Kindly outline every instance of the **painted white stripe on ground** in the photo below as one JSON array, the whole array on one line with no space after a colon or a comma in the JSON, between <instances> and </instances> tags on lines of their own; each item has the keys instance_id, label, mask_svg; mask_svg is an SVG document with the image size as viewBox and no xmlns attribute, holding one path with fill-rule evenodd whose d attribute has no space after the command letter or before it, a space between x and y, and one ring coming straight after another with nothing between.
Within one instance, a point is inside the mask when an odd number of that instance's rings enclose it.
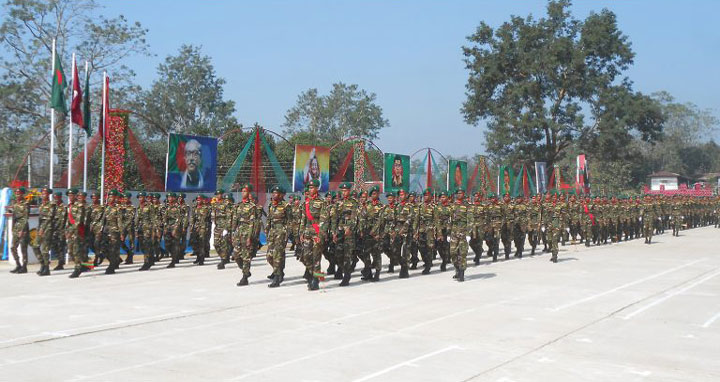
<instances>
[{"instance_id":1,"label":"painted white stripe on ground","mask_svg":"<svg viewBox=\"0 0 720 382\"><path fill-rule=\"evenodd\" d=\"M637 310L623 317L622 317L625 321L653 307L662 303L675 296L683 293L713 278L720 275L720 271L717 271L694 282L690 284L685 287L666 294L662 297L659 298Z\"/></svg>"},{"instance_id":2,"label":"painted white stripe on ground","mask_svg":"<svg viewBox=\"0 0 720 382\"><path fill-rule=\"evenodd\" d=\"M405 366L411 366L415 362L443 353L453 350L460 349L460 346L453 345L412 359L395 365L379 371L360 378L353 381L354 382L363 382L374 378Z\"/></svg>"},{"instance_id":3,"label":"painted white stripe on ground","mask_svg":"<svg viewBox=\"0 0 720 382\"><path fill-rule=\"evenodd\" d=\"M554 311L558 311L593 300L618 291L664 275L696 264L705 260L704 257L703 259L699 259L686 264L669 269L659 273L636 280L600 293L589 296L585 298L561 305L552 309Z\"/></svg>"},{"instance_id":4,"label":"painted white stripe on ground","mask_svg":"<svg viewBox=\"0 0 720 382\"><path fill-rule=\"evenodd\" d=\"M720 312L718 312L704 323L702 326L703 328L707 328L711 326L716 320L720 318Z\"/></svg>"}]
</instances>

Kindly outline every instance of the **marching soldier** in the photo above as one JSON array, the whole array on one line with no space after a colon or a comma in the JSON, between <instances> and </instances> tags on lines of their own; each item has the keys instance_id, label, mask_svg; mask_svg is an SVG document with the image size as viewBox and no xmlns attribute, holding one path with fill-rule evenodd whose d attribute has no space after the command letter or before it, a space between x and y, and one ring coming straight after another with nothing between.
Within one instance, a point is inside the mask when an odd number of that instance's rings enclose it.
<instances>
[{"instance_id":1,"label":"marching soldier","mask_svg":"<svg viewBox=\"0 0 720 382\"><path fill-rule=\"evenodd\" d=\"M531 246L531 251L530 255L533 256L540 241L542 234L542 208L541 201L542 195L535 195L532 199L531 203L529 203L527 207L528 217L528 240Z\"/></svg>"},{"instance_id":2,"label":"marching soldier","mask_svg":"<svg viewBox=\"0 0 720 382\"><path fill-rule=\"evenodd\" d=\"M15 191L15 199L11 207L13 220L12 231L13 238L11 251L16 267L9 272L21 274L27 273L27 265L28 259L27 248L30 240L29 229L29 213L30 207L29 202L25 197L26 190L23 186ZM19 246L22 258L18 254L18 248Z\"/></svg>"},{"instance_id":3,"label":"marching soldier","mask_svg":"<svg viewBox=\"0 0 720 382\"><path fill-rule=\"evenodd\" d=\"M144 192L138 193L139 204L135 218L134 227L140 250L143 252L143 264L138 271L145 271L150 269L155 262L156 249L154 245L155 228L158 224L158 219L155 206L149 200L153 197Z\"/></svg>"},{"instance_id":4,"label":"marching soldier","mask_svg":"<svg viewBox=\"0 0 720 382\"><path fill-rule=\"evenodd\" d=\"M122 215L123 226L121 235L125 238L121 243L121 247L126 251L126 259L124 264L133 264L134 248L134 229L133 227L135 219L135 209L131 202L132 193L126 192L121 195L121 201L118 206Z\"/></svg>"},{"instance_id":5,"label":"marching soldier","mask_svg":"<svg viewBox=\"0 0 720 382\"><path fill-rule=\"evenodd\" d=\"M475 265L478 265L483 252L483 247L482 243L484 238L485 226L485 209L482 192L476 191L471 211L473 215L474 227L472 228L471 237L469 242L469 246L472 250L474 254L474 258L473 261Z\"/></svg>"},{"instance_id":6,"label":"marching soldier","mask_svg":"<svg viewBox=\"0 0 720 382\"><path fill-rule=\"evenodd\" d=\"M285 189L279 185L272 188L272 199L268 208L267 227L267 238L268 242L267 259L274 272L269 276L273 281L268 286L272 288L279 287L284 278L285 258L285 250L287 245L289 232L291 228L292 210L292 206L284 201Z\"/></svg>"},{"instance_id":7,"label":"marching soldier","mask_svg":"<svg viewBox=\"0 0 720 382\"><path fill-rule=\"evenodd\" d=\"M86 230L86 224L87 218L85 215L86 212L83 204L76 202L76 197L80 198L76 189L70 189L67 193L68 198L67 217L67 225L65 235L68 245L68 251L73 260L75 266L73 272L69 277L76 278L86 269L83 264L85 260L84 255L84 246Z\"/></svg>"},{"instance_id":8,"label":"marching soldier","mask_svg":"<svg viewBox=\"0 0 720 382\"><path fill-rule=\"evenodd\" d=\"M231 222L233 247L234 247L236 263L241 270L243 275L237 286L243 286L248 285L248 279L251 275L250 271L251 261L254 251L254 235L256 231L256 226L259 222L260 217L258 215L256 205L251 195L252 187L250 184L246 184L241 187L242 198L234 208Z\"/></svg>"},{"instance_id":9,"label":"marching soldier","mask_svg":"<svg viewBox=\"0 0 720 382\"><path fill-rule=\"evenodd\" d=\"M383 228L384 228L383 237L383 252L388 256L389 260L388 273L394 273L394 266L399 262L395 257L395 249L394 251L396 236L396 229L395 231L396 222L397 206L394 193L389 192L385 194L388 203L383 210L383 216L382 218L384 223Z\"/></svg>"},{"instance_id":10,"label":"marching soldier","mask_svg":"<svg viewBox=\"0 0 720 382\"><path fill-rule=\"evenodd\" d=\"M548 225L546 229L552 255L550 261L557 263L558 251L559 251L558 244L561 238L562 231L564 231L565 211L565 207L558 200L557 191L552 195L551 203L548 207Z\"/></svg>"},{"instance_id":11,"label":"marching soldier","mask_svg":"<svg viewBox=\"0 0 720 382\"><path fill-rule=\"evenodd\" d=\"M418 243L418 247L423 263L423 269L422 274L429 274L432 266L433 257L435 249L435 231L433 226L435 222L435 212L436 208L433 199L433 191L430 187L424 190L422 203L417 207L414 234L414 240Z\"/></svg>"},{"instance_id":12,"label":"marching soldier","mask_svg":"<svg viewBox=\"0 0 720 382\"><path fill-rule=\"evenodd\" d=\"M305 200L305 212L302 217L300 226L302 231L302 234L300 239L303 245L303 262L306 267L306 274L305 276L308 281L308 288L310 291L319 289L319 277L322 277L321 268L321 263L322 251L324 243L327 239L329 216L328 207L324 201L318 197L319 180L313 178L308 185L309 193Z\"/></svg>"},{"instance_id":13,"label":"marching soldier","mask_svg":"<svg viewBox=\"0 0 720 382\"><path fill-rule=\"evenodd\" d=\"M355 249L355 232L357 228L358 216L357 218L358 205L357 201L350 197L351 187L349 183L345 182L340 185L341 194L341 198L335 205L335 213L331 222L332 239L336 246L335 250L337 266L336 277L339 272L342 276L342 280L339 286L348 286L351 277L352 271L353 254Z\"/></svg>"},{"instance_id":14,"label":"marching soldier","mask_svg":"<svg viewBox=\"0 0 720 382\"><path fill-rule=\"evenodd\" d=\"M230 240L232 212L234 203L232 193L224 194L224 190L217 190L212 205L212 218L214 225L213 235L214 237L214 247L220 259L216 269L225 269L225 264L229 263L231 242Z\"/></svg>"},{"instance_id":15,"label":"marching soldier","mask_svg":"<svg viewBox=\"0 0 720 382\"><path fill-rule=\"evenodd\" d=\"M445 272L447 266L450 262L450 251L448 237L450 234L450 229L452 209L450 205L450 199L446 191L440 191L439 196L440 200L435 209L434 233L436 242L435 244L441 259L440 271Z\"/></svg>"},{"instance_id":16,"label":"marching soldier","mask_svg":"<svg viewBox=\"0 0 720 382\"><path fill-rule=\"evenodd\" d=\"M394 242L394 256L401 267L399 274L399 278L409 278L409 264L411 256L410 249L410 241L412 234L412 226L414 215L414 206L409 203L407 191L399 190L398 194L400 201L397 207L395 218L395 229L397 237Z\"/></svg>"},{"instance_id":17,"label":"marching soldier","mask_svg":"<svg viewBox=\"0 0 720 382\"><path fill-rule=\"evenodd\" d=\"M59 263L52 269L56 271L63 270L66 259L67 242L65 236L65 230L67 222L67 209L63 202L61 192L56 192L54 195L54 205L55 211L54 215L53 230L54 237L53 238L52 252L56 257Z\"/></svg>"},{"instance_id":18,"label":"marching soldier","mask_svg":"<svg viewBox=\"0 0 720 382\"><path fill-rule=\"evenodd\" d=\"M185 251L182 247L182 238L183 240L182 229L184 224L183 217L184 210L177 203L177 194L173 192L169 192L166 197L167 205L165 208L162 220L163 230L163 235L165 242L165 248L172 258L167 268L174 268L179 263L181 253Z\"/></svg>"},{"instance_id":19,"label":"marching soldier","mask_svg":"<svg viewBox=\"0 0 720 382\"><path fill-rule=\"evenodd\" d=\"M52 224L54 217L54 209L50 201L50 197L52 190L48 188L43 188L41 192L42 200L38 208L39 220L35 244L33 250L41 265L41 269L36 273L40 276L46 276L50 275L49 262L50 251L53 234L53 229Z\"/></svg>"},{"instance_id":20,"label":"marching soldier","mask_svg":"<svg viewBox=\"0 0 720 382\"><path fill-rule=\"evenodd\" d=\"M199 195L197 199L197 204L192 217L191 231L195 233L195 240L192 244L196 257L195 263L199 265L204 265L204 261L209 255L209 244L211 225L211 210L208 204L207 198L203 195Z\"/></svg>"},{"instance_id":21,"label":"marching soldier","mask_svg":"<svg viewBox=\"0 0 720 382\"><path fill-rule=\"evenodd\" d=\"M474 226L473 219L473 214L470 210L470 206L464 200L465 194L463 188L458 188L456 192L456 199L451 208L449 231L450 240L450 253L453 264L456 270L454 277L457 281L464 282L464 273L467 267L467 261L468 243L466 238L471 232Z\"/></svg>"},{"instance_id":22,"label":"marching soldier","mask_svg":"<svg viewBox=\"0 0 720 382\"><path fill-rule=\"evenodd\" d=\"M94 253L94 258L93 265L98 266L103 260L102 250L104 246L102 242L102 231L104 211L104 207L100 203L100 195L96 192L91 195L92 204L90 207L89 220L88 224L89 228L88 240L89 244L88 244Z\"/></svg>"},{"instance_id":23,"label":"marching soldier","mask_svg":"<svg viewBox=\"0 0 720 382\"><path fill-rule=\"evenodd\" d=\"M103 241L105 245L103 252L109 260L109 264L105 271L105 274L114 274L116 269L118 269L121 262L119 252L122 239L122 229L123 225L122 212L116 202L120 195L117 190L111 190L108 197L107 204L103 218L103 226L102 231L104 236Z\"/></svg>"},{"instance_id":24,"label":"marching soldier","mask_svg":"<svg viewBox=\"0 0 720 382\"><path fill-rule=\"evenodd\" d=\"M510 195L507 192L503 197L502 210L503 224L501 230L501 239L503 244L505 259L509 259L510 254L515 222L514 209Z\"/></svg>"},{"instance_id":25,"label":"marching soldier","mask_svg":"<svg viewBox=\"0 0 720 382\"><path fill-rule=\"evenodd\" d=\"M367 274L365 277L372 281L379 281L379 278L382 266L382 249L383 243L384 221L383 215L385 206L379 201L379 194L380 190L378 186L372 186L369 191L370 200L366 205L364 209L365 212L363 222L362 229L364 233L364 243L363 250L366 258L372 259L371 267L375 270L374 274Z\"/></svg>"}]
</instances>

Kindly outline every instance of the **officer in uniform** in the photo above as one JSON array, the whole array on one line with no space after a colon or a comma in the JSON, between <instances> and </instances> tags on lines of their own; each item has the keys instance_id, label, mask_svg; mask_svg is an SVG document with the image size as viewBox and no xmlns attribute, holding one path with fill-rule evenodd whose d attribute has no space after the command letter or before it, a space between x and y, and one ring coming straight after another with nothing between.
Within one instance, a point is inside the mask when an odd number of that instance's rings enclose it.
<instances>
[{"instance_id":1,"label":"officer in uniform","mask_svg":"<svg viewBox=\"0 0 720 382\"><path fill-rule=\"evenodd\" d=\"M408 193L404 190L398 190L398 196L400 201L397 207L395 218L395 231L397 236L394 242L393 250L395 258L401 267L399 274L399 278L409 278L409 263L411 258L410 247L410 240L412 236L412 227L414 215L414 206L408 201Z\"/></svg>"},{"instance_id":2,"label":"officer in uniform","mask_svg":"<svg viewBox=\"0 0 720 382\"><path fill-rule=\"evenodd\" d=\"M199 265L204 265L204 261L209 255L209 244L211 225L211 210L208 203L208 199L203 195L199 195L197 198L197 204L192 217L191 231L195 233L195 239L193 243L193 250L196 255L196 259L195 263Z\"/></svg>"},{"instance_id":3,"label":"officer in uniform","mask_svg":"<svg viewBox=\"0 0 720 382\"><path fill-rule=\"evenodd\" d=\"M45 276L50 275L49 262L49 255L53 232L52 224L54 211L50 201L50 195L52 194L52 190L48 188L43 188L41 192L42 198L41 204L38 207L39 220L35 242L33 250L40 263L41 267L37 274L40 276Z\"/></svg>"},{"instance_id":4,"label":"officer in uniform","mask_svg":"<svg viewBox=\"0 0 720 382\"><path fill-rule=\"evenodd\" d=\"M177 203L177 193L171 192L167 194L166 200L167 204L164 211L163 218L163 235L165 243L165 248L172 258L167 268L174 268L176 264L180 262L180 254L185 251L182 247L182 241L183 215L184 211Z\"/></svg>"},{"instance_id":5,"label":"officer in uniform","mask_svg":"<svg viewBox=\"0 0 720 382\"><path fill-rule=\"evenodd\" d=\"M218 269L224 269L229 260L231 249L231 244L230 240L232 212L234 203L232 193L224 194L223 189L216 191L212 206L212 218L214 225L213 235L214 237L214 246L217 253L220 258L220 261L217 266Z\"/></svg>"},{"instance_id":6,"label":"officer in uniform","mask_svg":"<svg viewBox=\"0 0 720 382\"><path fill-rule=\"evenodd\" d=\"M128 192L123 193L125 194L121 194L121 200L117 207L121 210L123 224L121 236L124 238L121 244L122 249L124 249L127 255L124 264L133 264L134 248L134 233L135 209L131 202L132 193Z\"/></svg>"},{"instance_id":7,"label":"officer in uniform","mask_svg":"<svg viewBox=\"0 0 720 382\"><path fill-rule=\"evenodd\" d=\"M554 192L551 201L551 203L548 207L548 220L547 233L552 255L550 261L557 263L558 252L559 250L558 245L564 230L564 224L566 216L565 212L565 208L562 203L558 201L558 196L557 192Z\"/></svg>"},{"instance_id":8,"label":"officer in uniform","mask_svg":"<svg viewBox=\"0 0 720 382\"><path fill-rule=\"evenodd\" d=\"M467 257L468 247L467 236L471 234L474 226L471 208L464 200L465 192L463 188L457 188L455 195L456 200L451 206L449 235L451 239L450 244L450 255L456 271L454 277L458 282L464 282L464 273L467 267Z\"/></svg>"},{"instance_id":9,"label":"officer in uniform","mask_svg":"<svg viewBox=\"0 0 720 382\"><path fill-rule=\"evenodd\" d=\"M501 206L502 210L503 224L501 230L501 238L504 249L505 259L509 259L514 231L515 222L514 207L509 193L506 193L503 197L503 202Z\"/></svg>"},{"instance_id":10,"label":"officer in uniform","mask_svg":"<svg viewBox=\"0 0 720 382\"><path fill-rule=\"evenodd\" d=\"M656 208L655 204L652 200L652 198L648 195L645 200L645 202L642 206L641 210L641 214L643 222L643 232L645 240L645 244L650 244L653 236L654 224L657 218L656 213Z\"/></svg>"},{"instance_id":11,"label":"officer in uniform","mask_svg":"<svg viewBox=\"0 0 720 382\"><path fill-rule=\"evenodd\" d=\"M288 236L291 229L292 213L292 206L284 200L286 190L281 186L276 185L271 189L272 195L272 200L268 207L267 228L267 237L268 243L267 256L267 260L274 272L268 277L273 280L268 286L272 288L279 287L284 279L285 257L285 250L287 246Z\"/></svg>"},{"instance_id":12,"label":"officer in uniform","mask_svg":"<svg viewBox=\"0 0 720 382\"><path fill-rule=\"evenodd\" d=\"M241 187L242 198L235 207L232 214L231 229L232 227L232 238L236 262L243 274L242 278L237 284L237 286L243 286L248 285L248 279L251 275L250 271L251 261L254 251L254 234L256 231L256 225L259 224L260 216L258 216L256 205L251 195L252 187L250 184L246 184Z\"/></svg>"},{"instance_id":13,"label":"officer in uniform","mask_svg":"<svg viewBox=\"0 0 720 382\"><path fill-rule=\"evenodd\" d=\"M399 262L395 257L395 249L394 251L396 236L396 222L397 206L394 193L389 192L385 194L388 204L383 209L383 215L382 219L384 223L383 226L383 252L388 256L389 260L388 273L394 273L394 266Z\"/></svg>"},{"instance_id":14,"label":"officer in uniform","mask_svg":"<svg viewBox=\"0 0 720 382\"><path fill-rule=\"evenodd\" d=\"M524 197L521 196L516 199L516 202L513 206L513 214L515 217L515 222L513 232L513 239L516 250L514 257L522 258L527 234L529 230L529 213Z\"/></svg>"},{"instance_id":15,"label":"officer in uniform","mask_svg":"<svg viewBox=\"0 0 720 382\"><path fill-rule=\"evenodd\" d=\"M318 197L319 180L313 178L308 185L309 194L305 199L305 212L302 217L300 226L302 231L301 240L303 247L303 262L306 267L306 277L308 281L308 288L310 291L319 289L319 277L322 277L321 270L321 264L322 250L328 234L329 226L329 214L328 207L324 201Z\"/></svg>"}]
</instances>

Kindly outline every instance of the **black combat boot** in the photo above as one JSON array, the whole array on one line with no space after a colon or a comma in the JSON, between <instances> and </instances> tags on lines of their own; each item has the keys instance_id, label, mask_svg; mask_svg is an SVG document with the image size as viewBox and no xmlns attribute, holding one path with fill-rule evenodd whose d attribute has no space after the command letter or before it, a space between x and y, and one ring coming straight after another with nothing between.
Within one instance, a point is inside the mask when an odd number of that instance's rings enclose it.
<instances>
[{"instance_id":1,"label":"black combat boot","mask_svg":"<svg viewBox=\"0 0 720 382\"><path fill-rule=\"evenodd\" d=\"M320 289L319 288L319 279L315 277L314 277L309 281L308 286L308 290L312 291Z\"/></svg>"},{"instance_id":2,"label":"black combat boot","mask_svg":"<svg viewBox=\"0 0 720 382\"><path fill-rule=\"evenodd\" d=\"M306 269L304 273L303 278L308 281L308 284L312 279L312 275L310 271Z\"/></svg>"},{"instance_id":3,"label":"black combat boot","mask_svg":"<svg viewBox=\"0 0 720 382\"><path fill-rule=\"evenodd\" d=\"M55 271L64 270L64 266L63 263L58 263L55 268L52 269Z\"/></svg>"},{"instance_id":4,"label":"black combat boot","mask_svg":"<svg viewBox=\"0 0 720 382\"><path fill-rule=\"evenodd\" d=\"M371 280L372 282L376 282L380 280L380 270L376 270Z\"/></svg>"},{"instance_id":5,"label":"black combat boot","mask_svg":"<svg viewBox=\"0 0 720 382\"><path fill-rule=\"evenodd\" d=\"M19 274L23 274L27 273L27 264L25 261L20 268L17 273Z\"/></svg>"},{"instance_id":6,"label":"black combat boot","mask_svg":"<svg viewBox=\"0 0 720 382\"><path fill-rule=\"evenodd\" d=\"M411 264L410 269L414 270L417 269L417 265L419 261L418 257L417 256L413 256L411 260Z\"/></svg>"},{"instance_id":7,"label":"black combat boot","mask_svg":"<svg viewBox=\"0 0 720 382\"><path fill-rule=\"evenodd\" d=\"M174 268L176 264L176 263L175 259L172 259L169 264L168 264L166 268Z\"/></svg>"},{"instance_id":8,"label":"black combat boot","mask_svg":"<svg viewBox=\"0 0 720 382\"><path fill-rule=\"evenodd\" d=\"M197 265L201 266L204 265L204 260L205 256L204 255L200 255L198 258Z\"/></svg>"},{"instance_id":9,"label":"black combat boot","mask_svg":"<svg viewBox=\"0 0 720 382\"><path fill-rule=\"evenodd\" d=\"M220 259L222 260L217 264L217 268L218 270L225 269L225 263L224 259Z\"/></svg>"},{"instance_id":10,"label":"black combat boot","mask_svg":"<svg viewBox=\"0 0 720 382\"><path fill-rule=\"evenodd\" d=\"M279 287L282 280L282 277L278 275L272 278L273 282L270 284L267 286L271 288Z\"/></svg>"},{"instance_id":11,"label":"black combat boot","mask_svg":"<svg viewBox=\"0 0 720 382\"><path fill-rule=\"evenodd\" d=\"M394 265L392 264L391 263L388 267L388 273L394 273Z\"/></svg>"},{"instance_id":12,"label":"black combat boot","mask_svg":"<svg viewBox=\"0 0 720 382\"><path fill-rule=\"evenodd\" d=\"M443 260L440 267L440 271L445 272L447 268L447 262L444 260Z\"/></svg>"},{"instance_id":13,"label":"black combat boot","mask_svg":"<svg viewBox=\"0 0 720 382\"><path fill-rule=\"evenodd\" d=\"M238 281L237 286L245 286L249 284L248 280L248 276L244 275L243 276L239 282Z\"/></svg>"},{"instance_id":14,"label":"black combat boot","mask_svg":"<svg viewBox=\"0 0 720 382\"><path fill-rule=\"evenodd\" d=\"M115 272L115 268L111 263L106 269L104 273L107 274L114 274Z\"/></svg>"},{"instance_id":15,"label":"black combat boot","mask_svg":"<svg viewBox=\"0 0 720 382\"><path fill-rule=\"evenodd\" d=\"M331 275L335 275L336 271L336 267L335 263L331 261L326 271L327 276Z\"/></svg>"},{"instance_id":16,"label":"black combat boot","mask_svg":"<svg viewBox=\"0 0 720 382\"><path fill-rule=\"evenodd\" d=\"M431 273L431 269L432 265L428 265L430 264L426 265L425 265L421 274L426 275Z\"/></svg>"},{"instance_id":17,"label":"black combat boot","mask_svg":"<svg viewBox=\"0 0 720 382\"><path fill-rule=\"evenodd\" d=\"M475 265L479 265L480 261L480 254L478 254L476 253L474 257L473 261Z\"/></svg>"},{"instance_id":18,"label":"black combat boot","mask_svg":"<svg viewBox=\"0 0 720 382\"><path fill-rule=\"evenodd\" d=\"M351 277L351 272L345 272L342 278L342 280L340 284L338 285L343 287L349 285Z\"/></svg>"},{"instance_id":19,"label":"black combat boot","mask_svg":"<svg viewBox=\"0 0 720 382\"><path fill-rule=\"evenodd\" d=\"M367 266L365 266L361 272L362 278L361 276L361 280L370 280L373 276L372 271L369 265Z\"/></svg>"},{"instance_id":20,"label":"black combat boot","mask_svg":"<svg viewBox=\"0 0 720 382\"><path fill-rule=\"evenodd\" d=\"M41 269L40 276L49 276L50 274L50 269L49 265L44 265Z\"/></svg>"},{"instance_id":21,"label":"black combat boot","mask_svg":"<svg viewBox=\"0 0 720 382\"><path fill-rule=\"evenodd\" d=\"M133 264L133 254L128 254L124 263L124 264L129 265L129 264Z\"/></svg>"},{"instance_id":22,"label":"black combat boot","mask_svg":"<svg viewBox=\"0 0 720 382\"><path fill-rule=\"evenodd\" d=\"M398 277L402 279L409 278L409 274L408 267L406 266L401 265L401 269Z\"/></svg>"},{"instance_id":23,"label":"black combat boot","mask_svg":"<svg viewBox=\"0 0 720 382\"><path fill-rule=\"evenodd\" d=\"M74 272L68 277L71 278L78 278L80 276L81 272L82 271L78 268L76 268L72 271Z\"/></svg>"},{"instance_id":24,"label":"black combat boot","mask_svg":"<svg viewBox=\"0 0 720 382\"><path fill-rule=\"evenodd\" d=\"M456 279L459 282L463 282L465 281L464 276L464 270L458 270L457 276Z\"/></svg>"}]
</instances>

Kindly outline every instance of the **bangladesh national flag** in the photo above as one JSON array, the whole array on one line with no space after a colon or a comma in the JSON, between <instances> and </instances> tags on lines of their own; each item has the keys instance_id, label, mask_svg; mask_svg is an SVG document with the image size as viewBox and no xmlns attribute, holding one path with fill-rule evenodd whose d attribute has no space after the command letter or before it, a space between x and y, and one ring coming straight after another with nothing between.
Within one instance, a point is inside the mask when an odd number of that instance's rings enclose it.
<instances>
[{"instance_id":1,"label":"bangladesh national flag","mask_svg":"<svg viewBox=\"0 0 720 382\"><path fill-rule=\"evenodd\" d=\"M170 134L169 139L168 169L169 172L184 172L187 167L185 157L185 146L187 142L191 137L175 134Z\"/></svg>"},{"instance_id":2,"label":"bangladesh national flag","mask_svg":"<svg viewBox=\"0 0 720 382\"><path fill-rule=\"evenodd\" d=\"M66 115L68 111L65 98L65 92L67 87L67 83L59 57L56 52L54 59L54 70L52 83L51 100L51 108Z\"/></svg>"}]
</instances>

